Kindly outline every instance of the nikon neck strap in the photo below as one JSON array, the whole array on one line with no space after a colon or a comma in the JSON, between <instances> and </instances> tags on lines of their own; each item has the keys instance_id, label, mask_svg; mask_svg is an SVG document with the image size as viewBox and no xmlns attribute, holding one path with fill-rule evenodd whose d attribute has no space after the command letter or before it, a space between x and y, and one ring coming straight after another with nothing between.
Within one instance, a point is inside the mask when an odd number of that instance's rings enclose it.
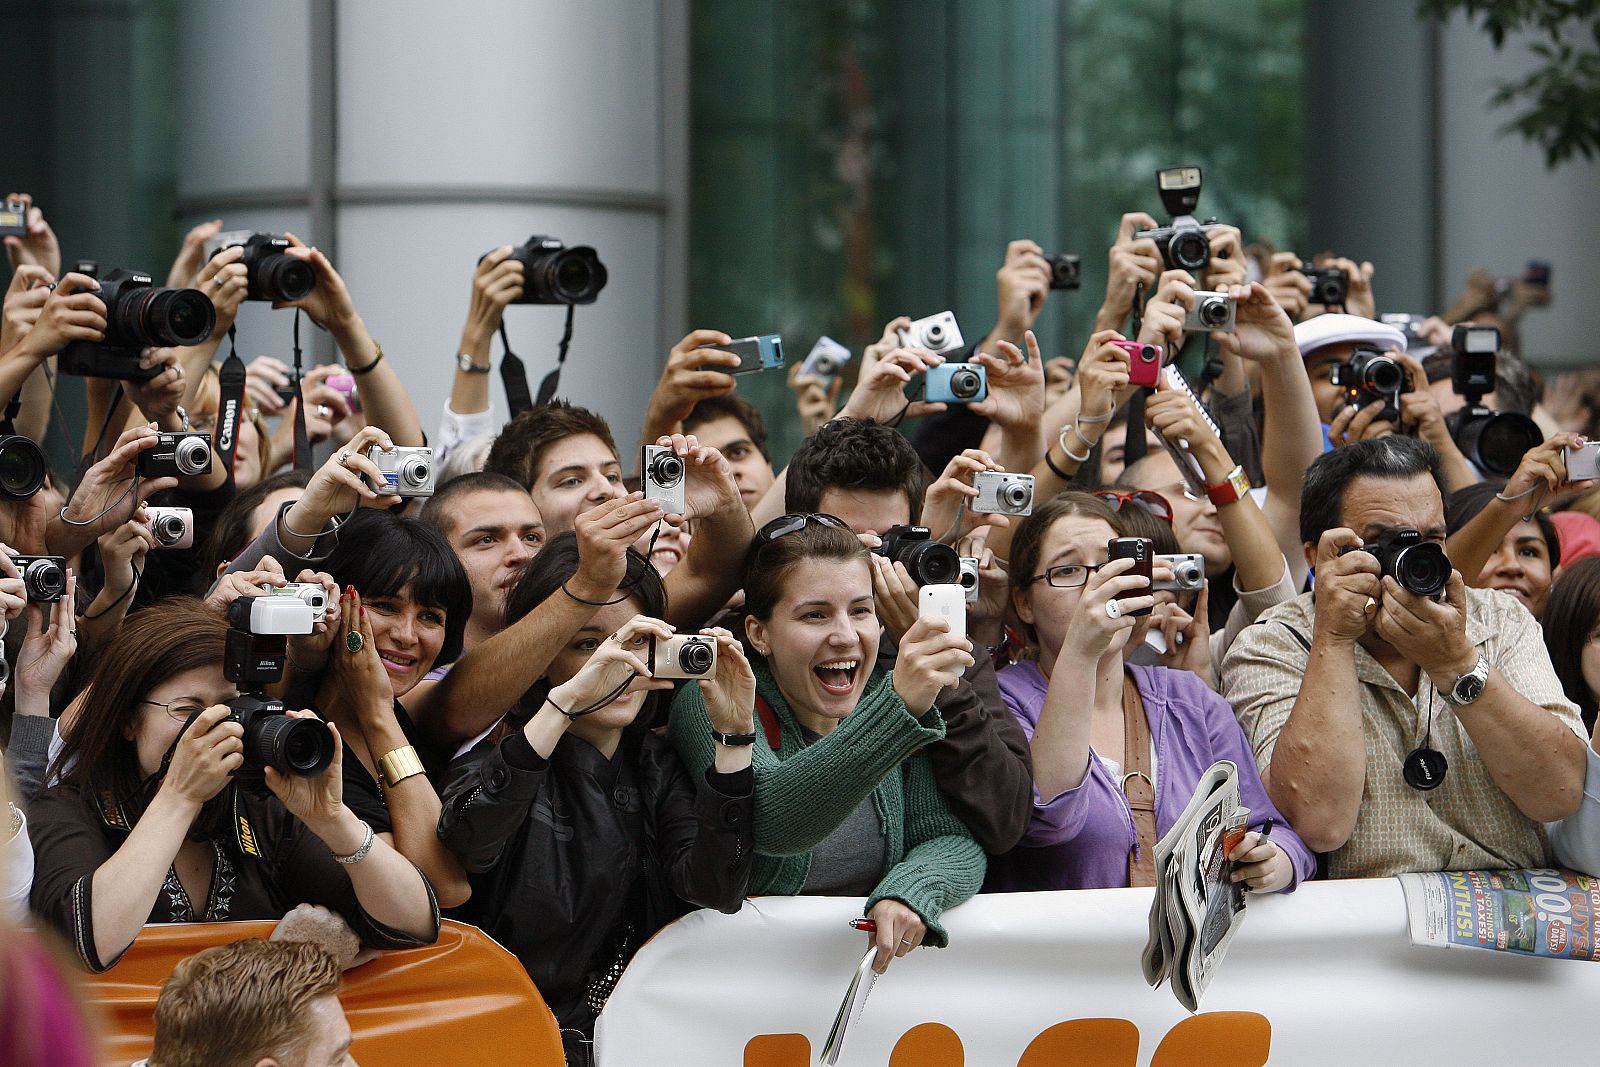
<instances>
[{"instance_id":1,"label":"nikon neck strap","mask_svg":"<svg viewBox=\"0 0 1600 1067\"><path fill-rule=\"evenodd\" d=\"M533 407L547 404L554 398L559 386L560 373L566 361L573 330L575 304L567 304L563 334L559 342L557 367L542 379L536 400L531 397L524 363L511 349L503 318L499 330L504 350L501 367L501 375L511 415L514 416Z\"/></svg>"},{"instance_id":2,"label":"nikon neck strap","mask_svg":"<svg viewBox=\"0 0 1600 1067\"><path fill-rule=\"evenodd\" d=\"M213 441L213 448L222 461L226 474L226 485L231 489L234 485L234 458L237 446L239 424L243 416L243 403L247 376L245 366L237 353L236 328L230 327L228 333L230 350L218 373L220 390L219 403Z\"/></svg>"},{"instance_id":3,"label":"nikon neck strap","mask_svg":"<svg viewBox=\"0 0 1600 1067\"><path fill-rule=\"evenodd\" d=\"M305 416L305 404L303 388L302 355L300 340L300 327L301 311L296 307L293 322L293 366L292 385L295 393L294 406L294 439L293 466L295 470L311 470L312 456Z\"/></svg>"}]
</instances>

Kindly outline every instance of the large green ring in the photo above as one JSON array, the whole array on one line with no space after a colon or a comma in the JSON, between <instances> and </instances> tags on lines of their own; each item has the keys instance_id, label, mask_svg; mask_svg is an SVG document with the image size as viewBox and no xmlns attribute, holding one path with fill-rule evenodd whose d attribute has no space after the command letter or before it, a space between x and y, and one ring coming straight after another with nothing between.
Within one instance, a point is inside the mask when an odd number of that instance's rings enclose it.
<instances>
[{"instance_id":1,"label":"large green ring","mask_svg":"<svg viewBox=\"0 0 1600 1067\"><path fill-rule=\"evenodd\" d=\"M364 641L362 634L358 631L352 630L347 633L346 640L346 646L349 652L353 654L358 653L363 649Z\"/></svg>"}]
</instances>

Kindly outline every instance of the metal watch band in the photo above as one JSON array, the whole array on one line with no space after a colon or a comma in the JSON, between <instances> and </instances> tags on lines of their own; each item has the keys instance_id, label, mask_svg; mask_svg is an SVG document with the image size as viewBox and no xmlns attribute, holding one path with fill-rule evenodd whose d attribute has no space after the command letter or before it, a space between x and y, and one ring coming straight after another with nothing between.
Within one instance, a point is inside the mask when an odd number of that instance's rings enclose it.
<instances>
[{"instance_id":1,"label":"metal watch band","mask_svg":"<svg viewBox=\"0 0 1600 1067\"><path fill-rule=\"evenodd\" d=\"M405 779L425 772L425 768L414 746L407 745L389 752L380 757L379 762L380 781L386 789L391 789Z\"/></svg>"},{"instance_id":2,"label":"metal watch band","mask_svg":"<svg viewBox=\"0 0 1600 1067\"><path fill-rule=\"evenodd\" d=\"M457 368L463 372L477 374L489 374L492 369L492 365L479 365L467 353L458 353L457 360Z\"/></svg>"},{"instance_id":3,"label":"metal watch band","mask_svg":"<svg viewBox=\"0 0 1600 1067\"><path fill-rule=\"evenodd\" d=\"M711 729L711 736L717 743L729 747L752 746L758 738L755 732L732 734L724 733Z\"/></svg>"},{"instance_id":4,"label":"metal watch band","mask_svg":"<svg viewBox=\"0 0 1600 1067\"><path fill-rule=\"evenodd\" d=\"M1448 692L1440 693L1451 706L1461 706L1472 703L1481 696L1484 690L1491 667L1490 663L1486 655L1480 651L1477 662L1472 670L1458 678Z\"/></svg>"}]
</instances>

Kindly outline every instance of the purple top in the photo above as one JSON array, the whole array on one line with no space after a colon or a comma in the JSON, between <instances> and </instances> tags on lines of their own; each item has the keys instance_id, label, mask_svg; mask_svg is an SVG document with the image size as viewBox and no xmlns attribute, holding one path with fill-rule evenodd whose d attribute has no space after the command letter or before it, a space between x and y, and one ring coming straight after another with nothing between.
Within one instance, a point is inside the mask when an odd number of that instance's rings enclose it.
<instances>
[{"instance_id":1,"label":"purple top","mask_svg":"<svg viewBox=\"0 0 1600 1067\"><path fill-rule=\"evenodd\" d=\"M1150 720L1157 783L1156 832L1164 836L1188 804L1203 772L1219 759L1231 760L1237 766L1241 803L1250 809L1250 826L1258 828L1270 817L1276 822L1271 837L1289 856L1297 873L1286 890L1315 875L1316 858L1268 798L1247 740L1228 703L1192 673L1159 667L1129 665ZM1033 814L1020 844L1007 855L991 859L988 890L1021 891L1127 887L1127 853L1137 845L1137 834L1123 792L1100 758L1091 751L1087 774L1080 785L1043 804L1035 790ZM1036 664L1027 660L1007 667L997 675L1003 698L1031 741L1044 702L1048 684Z\"/></svg>"}]
</instances>

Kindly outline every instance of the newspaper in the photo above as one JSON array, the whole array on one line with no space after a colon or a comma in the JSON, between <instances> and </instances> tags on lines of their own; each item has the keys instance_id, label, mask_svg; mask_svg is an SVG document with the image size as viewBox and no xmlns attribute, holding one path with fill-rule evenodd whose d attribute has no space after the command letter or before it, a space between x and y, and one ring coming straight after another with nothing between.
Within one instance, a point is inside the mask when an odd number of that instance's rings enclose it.
<instances>
[{"instance_id":1,"label":"newspaper","mask_svg":"<svg viewBox=\"0 0 1600 1067\"><path fill-rule=\"evenodd\" d=\"M821 1062L831 1067L837 1063L847 1037L849 1028L859 1019L867 999L878 977L872 967L877 948L869 948L856 968L822 1050Z\"/></svg>"},{"instance_id":2,"label":"newspaper","mask_svg":"<svg viewBox=\"0 0 1600 1067\"><path fill-rule=\"evenodd\" d=\"M1230 881L1231 865L1225 856L1242 834L1250 812L1240 804L1236 766L1230 761L1218 761L1205 772L1183 813L1157 844L1154 857L1156 889L1149 916L1149 937L1140 961L1147 981L1155 988L1170 977L1175 997L1191 1012L1198 1011L1200 999L1214 975L1241 921L1246 899L1242 885Z\"/></svg>"},{"instance_id":3,"label":"newspaper","mask_svg":"<svg viewBox=\"0 0 1600 1067\"><path fill-rule=\"evenodd\" d=\"M1595 934L1595 923L1600 914L1600 879L1558 868L1399 874L1407 905L1412 944L1452 948L1472 948L1565 959L1600 961L1600 951Z\"/></svg>"}]
</instances>

